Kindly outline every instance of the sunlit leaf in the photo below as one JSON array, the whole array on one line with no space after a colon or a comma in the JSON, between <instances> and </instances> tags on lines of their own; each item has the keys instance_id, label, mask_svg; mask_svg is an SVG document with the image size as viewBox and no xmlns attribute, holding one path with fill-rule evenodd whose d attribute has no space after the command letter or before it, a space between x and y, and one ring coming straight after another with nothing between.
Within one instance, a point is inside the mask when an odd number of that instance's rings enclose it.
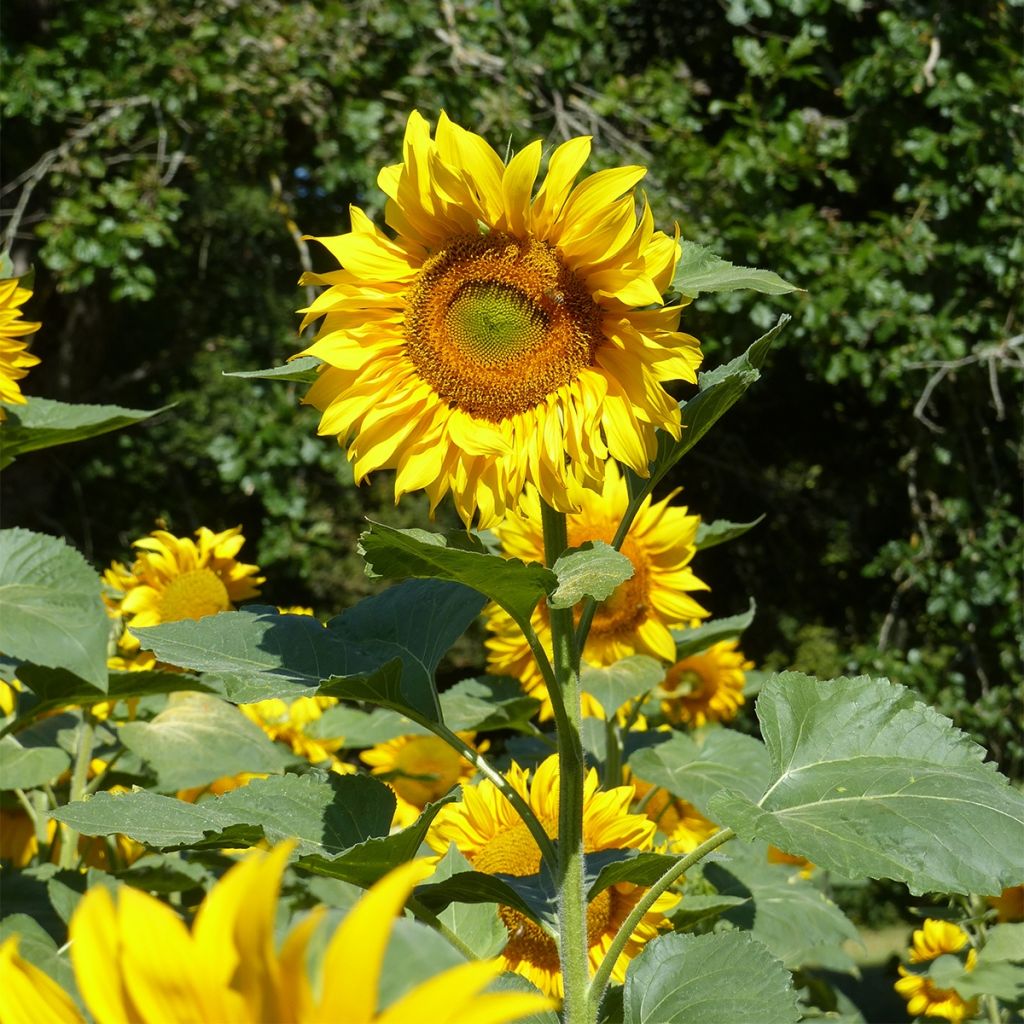
<instances>
[{"instance_id":1,"label":"sunlit leaf","mask_svg":"<svg viewBox=\"0 0 1024 1024\"><path fill-rule=\"evenodd\" d=\"M594 541L558 558L552 567L558 581L557 589L549 596L549 605L555 609L570 608L588 596L600 601L609 597L619 585L634 575L633 563L623 554L604 542Z\"/></svg>"}]
</instances>

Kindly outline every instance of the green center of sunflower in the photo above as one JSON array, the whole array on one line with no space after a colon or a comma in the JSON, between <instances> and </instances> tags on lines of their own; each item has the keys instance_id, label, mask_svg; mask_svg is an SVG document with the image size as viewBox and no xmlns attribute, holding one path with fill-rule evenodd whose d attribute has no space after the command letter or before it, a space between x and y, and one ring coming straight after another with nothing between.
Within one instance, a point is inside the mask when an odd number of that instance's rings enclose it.
<instances>
[{"instance_id":1,"label":"green center of sunflower","mask_svg":"<svg viewBox=\"0 0 1024 1024\"><path fill-rule=\"evenodd\" d=\"M483 364L497 363L523 355L542 344L547 326L547 316L518 289L504 285L470 282L465 285L448 308L443 321L452 341L466 356Z\"/></svg>"},{"instance_id":2,"label":"green center of sunflower","mask_svg":"<svg viewBox=\"0 0 1024 1024\"><path fill-rule=\"evenodd\" d=\"M592 364L594 351L603 339L601 308L552 245L535 239L519 239L493 231L485 236L456 237L425 262L411 290L405 312L406 351L421 378L444 400L474 416L496 423L538 406Z\"/></svg>"},{"instance_id":3,"label":"green center of sunflower","mask_svg":"<svg viewBox=\"0 0 1024 1024\"><path fill-rule=\"evenodd\" d=\"M160 600L159 611L161 621L166 622L187 619L196 619L230 609L231 602L225 585L218 575L209 568L200 568L173 578L164 590Z\"/></svg>"}]
</instances>

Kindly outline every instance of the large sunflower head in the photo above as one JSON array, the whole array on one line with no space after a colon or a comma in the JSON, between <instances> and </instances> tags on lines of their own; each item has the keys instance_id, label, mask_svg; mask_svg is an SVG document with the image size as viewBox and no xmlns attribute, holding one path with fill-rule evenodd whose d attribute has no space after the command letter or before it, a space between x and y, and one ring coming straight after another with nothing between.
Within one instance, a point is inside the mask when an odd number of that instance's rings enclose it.
<instances>
[{"instance_id":1,"label":"large sunflower head","mask_svg":"<svg viewBox=\"0 0 1024 1024\"><path fill-rule=\"evenodd\" d=\"M522 876L538 873L541 853L524 822L493 783L486 779L477 785L462 785L462 802L445 805L434 820L426 842L440 854L453 843L478 872ZM630 785L599 792L597 773L592 769L586 777L583 814L583 845L586 853L610 849L651 849L655 825L643 815L628 813L634 790ZM563 989L556 943L539 926L514 909L501 906L500 914L511 936L501 955L508 969L523 975L545 992L561 998ZM616 932L644 891L627 882L605 889L590 902L587 913L589 956L592 971L599 966ZM532 777L514 763L507 774L508 781L527 801L550 837L558 838L558 759L554 755L543 762ZM679 901L673 894L664 894L636 928L614 968L612 978L623 982L628 963L664 923L663 913Z\"/></svg>"},{"instance_id":2,"label":"large sunflower head","mask_svg":"<svg viewBox=\"0 0 1024 1024\"><path fill-rule=\"evenodd\" d=\"M323 412L319 431L346 444L358 480L377 469L396 468L396 496L424 488L433 507L450 491L461 519L488 528L516 506L528 481L551 506L567 512L578 507L581 487L600 487L603 463L611 455L646 476L658 427L680 436L678 407L661 385L670 378L693 381L701 356L697 340L677 330L681 307L661 304L680 252L676 239L654 230L650 208L633 193L646 170L635 166L600 171L574 183L590 153L590 138L575 138L552 151L543 183L535 190L542 154L541 142L532 142L505 164L484 139L441 116L432 139L429 124L415 111L408 120L401 163L382 170L377 182L388 198L385 214L390 236L353 207L351 233L318 239L344 269L304 276L303 282L328 286L307 309L303 326L324 318L314 343L305 351L325 364L305 400Z\"/></svg>"},{"instance_id":3,"label":"large sunflower head","mask_svg":"<svg viewBox=\"0 0 1024 1024\"><path fill-rule=\"evenodd\" d=\"M743 693L746 672L754 667L738 648L738 641L733 639L720 642L700 653L683 659L671 667L660 687L663 697L661 704L663 715L672 722L699 728L710 722L725 722L734 718L745 701Z\"/></svg>"},{"instance_id":4,"label":"large sunflower head","mask_svg":"<svg viewBox=\"0 0 1024 1024\"><path fill-rule=\"evenodd\" d=\"M372 770L372 774L382 776L395 793L397 798L394 825L400 829L412 824L427 804L442 797L457 783L469 781L476 770L460 753L442 739L432 735L404 735L378 744L372 748L361 752L360 757ZM474 745L475 733L459 733L460 737L470 745ZM488 750L487 740L475 745L480 752Z\"/></svg>"},{"instance_id":5,"label":"large sunflower head","mask_svg":"<svg viewBox=\"0 0 1024 1024\"><path fill-rule=\"evenodd\" d=\"M646 498L620 550L632 562L634 574L598 606L582 657L589 664L602 668L632 654L647 654L668 662L674 659L675 643L670 631L708 613L688 592L709 589L690 569L699 517L687 514L686 507L670 507L671 494L657 504ZM601 492L583 491L580 510L566 517L569 544L574 548L588 541L611 542L628 504L627 484L614 461L606 463ZM495 604L487 612L489 671L519 677L530 694L542 700L541 719L552 717L546 689L524 636L509 615ZM534 488L525 497L521 513L507 517L495 530L505 555L529 561L543 561L544 549L540 497ZM532 617L533 626L550 656L551 636L546 603L540 602ZM585 695L584 714L601 716L600 707Z\"/></svg>"},{"instance_id":6,"label":"large sunflower head","mask_svg":"<svg viewBox=\"0 0 1024 1024\"><path fill-rule=\"evenodd\" d=\"M145 627L165 622L199 618L234 608L237 602L256 596L265 577L259 575L259 566L239 562L236 556L246 540L239 527L215 533L204 526L196 530L196 539L177 537L161 528L133 543L139 554L130 569L116 562L103 574L108 590L106 598L110 613L123 619L125 626ZM126 633L122 640L122 647L129 653L139 648L138 641Z\"/></svg>"},{"instance_id":7,"label":"large sunflower head","mask_svg":"<svg viewBox=\"0 0 1024 1024\"><path fill-rule=\"evenodd\" d=\"M940 1017L957 1024L976 1015L978 1004L976 999L965 1000L955 989L941 988L926 974L909 971L901 966L897 969L901 977L895 984L895 990L908 1002L907 1011L913 1016ZM977 961L977 951L969 946L969 936L963 929L949 922L927 918L922 928L914 931L908 962L915 965L926 964L948 953L960 956L967 971L973 971Z\"/></svg>"},{"instance_id":8,"label":"large sunflower head","mask_svg":"<svg viewBox=\"0 0 1024 1024\"><path fill-rule=\"evenodd\" d=\"M12 278L0 281L0 403L25 404L26 400L20 391L19 380L26 376L28 369L40 362L39 358L28 351L24 336L34 333L41 325L37 322L22 320L20 307L31 297L31 289L21 286L19 279ZM4 409L0 405L0 423L7 417Z\"/></svg>"}]
</instances>

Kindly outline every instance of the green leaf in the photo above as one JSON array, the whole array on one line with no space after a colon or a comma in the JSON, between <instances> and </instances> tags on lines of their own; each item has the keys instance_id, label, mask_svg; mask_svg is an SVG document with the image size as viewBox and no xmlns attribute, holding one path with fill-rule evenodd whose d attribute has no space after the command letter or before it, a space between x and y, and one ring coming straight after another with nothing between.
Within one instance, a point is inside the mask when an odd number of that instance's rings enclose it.
<instances>
[{"instance_id":1,"label":"green leaf","mask_svg":"<svg viewBox=\"0 0 1024 1024\"><path fill-rule=\"evenodd\" d=\"M630 882L637 885L650 886L681 858L675 856L627 849L618 849L585 855L585 876L589 884L587 896L588 901L608 887L624 882Z\"/></svg>"},{"instance_id":2,"label":"green leaf","mask_svg":"<svg viewBox=\"0 0 1024 1024\"><path fill-rule=\"evenodd\" d=\"M199 862L185 859L179 854L149 853L133 862L130 866L116 874L118 880L148 892L163 893L185 892L208 887L212 879L211 871Z\"/></svg>"},{"instance_id":3,"label":"green leaf","mask_svg":"<svg viewBox=\"0 0 1024 1024\"><path fill-rule=\"evenodd\" d=\"M378 1005L382 1010L397 1001L417 986L426 982L443 971L465 963L464 957L435 930L419 922L400 918L394 922L381 968L378 992ZM409 1020L410 1024L420 1024L409 1015L401 1019ZM345 1024L339 1020L336 1024ZM422 1024L429 1024L425 1019Z\"/></svg>"},{"instance_id":4,"label":"green leaf","mask_svg":"<svg viewBox=\"0 0 1024 1024\"><path fill-rule=\"evenodd\" d=\"M994 962L1007 961L1024 963L1024 923L1004 923L995 925L989 929L983 950L979 956L979 961Z\"/></svg>"},{"instance_id":5,"label":"green leaf","mask_svg":"<svg viewBox=\"0 0 1024 1024\"><path fill-rule=\"evenodd\" d=\"M747 902L747 898L721 895L694 894L686 893L678 906L667 914L676 930L687 931L694 929L697 925L716 919L729 909Z\"/></svg>"},{"instance_id":6,"label":"green leaf","mask_svg":"<svg viewBox=\"0 0 1024 1024\"><path fill-rule=\"evenodd\" d=\"M453 902L493 904L505 905L517 910L539 923L539 913L522 893L524 880L507 875L494 875L471 870L458 872L440 880L429 878L415 889L415 894L422 904L437 914ZM539 876L530 876L533 881Z\"/></svg>"},{"instance_id":7,"label":"green leaf","mask_svg":"<svg viewBox=\"0 0 1024 1024\"><path fill-rule=\"evenodd\" d=\"M749 523L736 523L726 520L718 520L708 523L702 522L698 527L695 544L697 550L705 550L723 543L729 542L743 535L761 523L766 518L764 514Z\"/></svg>"},{"instance_id":8,"label":"green leaf","mask_svg":"<svg viewBox=\"0 0 1024 1024\"><path fill-rule=\"evenodd\" d=\"M255 780L218 798L216 802L218 812L234 824L243 823L261 827L268 841L274 843L293 837L298 840L297 853L304 856L318 854L329 858L373 837L388 836L395 808L395 796L387 786L368 776L354 774L315 773L303 776L287 775Z\"/></svg>"},{"instance_id":9,"label":"green leaf","mask_svg":"<svg viewBox=\"0 0 1024 1024\"><path fill-rule=\"evenodd\" d=\"M656 659L643 655L635 655L620 660L607 667L600 668L582 663L580 677L582 689L596 699L603 709L607 718L611 718L623 705L656 687L665 678L665 669Z\"/></svg>"},{"instance_id":10,"label":"green leaf","mask_svg":"<svg viewBox=\"0 0 1024 1024\"><path fill-rule=\"evenodd\" d=\"M470 587L494 601L506 610L518 624L527 626L536 604L557 587L557 578L552 571L538 564L526 565L519 561L485 553L478 541L464 533L439 534L416 529L399 530L372 522L370 527L360 538L361 548L368 566L374 574L393 579L416 577L455 581Z\"/></svg>"},{"instance_id":11,"label":"green leaf","mask_svg":"<svg viewBox=\"0 0 1024 1024\"><path fill-rule=\"evenodd\" d=\"M771 764L773 782L760 797L721 792L709 803L710 816L746 837L757 837L847 877L866 876L904 881L913 892L996 892L1019 880L1019 844L1024 825L1024 799L993 766L981 763L986 752L902 686L863 677L825 682L795 673L774 676L763 688L756 707Z\"/></svg>"},{"instance_id":12,"label":"green leaf","mask_svg":"<svg viewBox=\"0 0 1024 1024\"><path fill-rule=\"evenodd\" d=\"M707 650L716 643L738 637L752 624L757 606L752 598L747 612L720 619L712 619L695 628L683 630L672 630L676 643L676 657L678 661Z\"/></svg>"},{"instance_id":13,"label":"green leaf","mask_svg":"<svg viewBox=\"0 0 1024 1024\"><path fill-rule=\"evenodd\" d=\"M191 693L173 701L149 722L127 722L120 727L119 734L123 744L156 770L159 789L176 790L204 786L220 778L246 772L276 774L297 760L280 745L269 739L265 732L234 706L210 695Z\"/></svg>"},{"instance_id":14,"label":"green leaf","mask_svg":"<svg viewBox=\"0 0 1024 1024\"><path fill-rule=\"evenodd\" d=\"M460 903L456 902L443 909L437 917L480 958L496 956L508 944L509 934L498 912L498 904L486 903ZM439 882L460 872L472 871L471 863L452 845L444 857L439 861L431 878Z\"/></svg>"},{"instance_id":15,"label":"green leaf","mask_svg":"<svg viewBox=\"0 0 1024 1024\"><path fill-rule=\"evenodd\" d=\"M573 551L558 558L554 564L553 570L558 580L558 586L548 599L550 607L558 609L570 608L589 596L600 602L609 597L619 585L632 577L634 573L633 563L623 554L602 541L592 541Z\"/></svg>"},{"instance_id":16,"label":"green leaf","mask_svg":"<svg viewBox=\"0 0 1024 1024\"><path fill-rule=\"evenodd\" d=\"M48 783L70 766L70 757L65 751L57 747L24 747L12 737L8 736L0 740L0 788L7 790L18 789L28 789Z\"/></svg>"},{"instance_id":17,"label":"green leaf","mask_svg":"<svg viewBox=\"0 0 1024 1024\"><path fill-rule=\"evenodd\" d=\"M752 383L759 379L761 367L772 343L791 318L783 314L772 329L752 344L745 353L712 371L700 374L698 380L699 391L695 396L681 405L682 432L678 442L661 430L658 434L658 453L650 468L650 478L642 484L644 493L650 493L654 487L679 460L698 443L708 431L742 396Z\"/></svg>"},{"instance_id":18,"label":"green leaf","mask_svg":"<svg viewBox=\"0 0 1024 1024\"><path fill-rule=\"evenodd\" d=\"M320 717L307 725L306 734L317 739L344 737L345 749L357 749L371 747L402 735L413 734L428 734L427 730L399 713L386 709L369 712L343 704L326 709Z\"/></svg>"},{"instance_id":19,"label":"green leaf","mask_svg":"<svg viewBox=\"0 0 1024 1024\"><path fill-rule=\"evenodd\" d=\"M968 972L959 958L953 955L940 956L930 964L927 973L936 986L945 989L955 989L962 998L969 999L984 995L993 996L1012 1005L1020 1004L1024 999L1024 957L1019 951L1015 962L1007 959L985 959L986 950L982 950L974 969Z\"/></svg>"},{"instance_id":20,"label":"green leaf","mask_svg":"<svg viewBox=\"0 0 1024 1024\"><path fill-rule=\"evenodd\" d=\"M219 833L235 823L218 809L216 800L207 800L194 804L142 790L124 794L98 793L84 801L75 801L51 811L51 817L68 825L87 836L123 834L145 845L160 848L196 845L209 836ZM253 838L258 838L260 830L256 830Z\"/></svg>"},{"instance_id":21,"label":"green leaf","mask_svg":"<svg viewBox=\"0 0 1024 1024\"><path fill-rule=\"evenodd\" d=\"M7 417L0 430L0 469L5 468L17 457L27 452L91 438L113 430L132 425L166 410L170 406L148 411L128 409L113 405L105 406L82 404L70 404L48 399L31 397L24 405L6 405Z\"/></svg>"},{"instance_id":22,"label":"green leaf","mask_svg":"<svg viewBox=\"0 0 1024 1024\"><path fill-rule=\"evenodd\" d=\"M223 376L242 378L267 379L290 382L312 383L317 379L319 367L322 361L314 356L300 356L283 365L261 370L224 372Z\"/></svg>"},{"instance_id":23,"label":"green leaf","mask_svg":"<svg viewBox=\"0 0 1024 1024\"><path fill-rule=\"evenodd\" d=\"M453 731L491 731L499 729L524 729L538 708L539 701L526 695L518 681L507 677L482 676L461 681L440 695L440 700L445 724Z\"/></svg>"},{"instance_id":24,"label":"green leaf","mask_svg":"<svg viewBox=\"0 0 1024 1024\"><path fill-rule=\"evenodd\" d=\"M698 936L671 934L652 939L629 966L624 989L625 1024L735 1024L742 1021L756 1021L760 1024L795 1024L800 1016L789 973L762 944L747 934L733 932Z\"/></svg>"},{"instance_id":25,"label":"green leaf","mask_svg":"<svg viewBox=\"0 0 1024 1024\"><path fill-rule=\"evenodd\" d=\"M104 692L107 685L107 641L110 623L101 599L100 579L80 554L59 539L17 528L0 531L0 647L5 654L21 660L53 668L66 668Z\"/></svg>"},{"instance_id":26,"label":"green leaf","mask_svg":"<svg viewBox=\"0 0 1024 1024\"><path fill-rule=\"evenodd\" d=\"M791 970L806 966L815 966L847 971L853 968L853 961L841 948L843 941L859 939L858 931L841 910L810 882L785 867L767 862L764 843L750 848L733 843L727 849L728 861L707 863L704 867L705 878L723 895L742 898L745 902L726 911L723 917L741 929L748 930Z\"/></svg>"},{"instance_id":27,"label":"green leaf","mask_svg":"<svg viewBox=\"0 0 1024 1024\"><path fill-rule=\"evenodd\" d=\"M300 861L301 866L319 875L365 887L371 885L393 868L415 857L424 841L432 821L442 806L454 799L454 795L446 796L427 805L416 820L407 828L391 834L370 837L337 855L315 855L303 857Z\"/></svg>"},{"instance_id":28,"label":"green leaf","mask_svg":"<svg viewBox=\"0 0 1024 1024\"><path fill-rule=\"evenodd\" d=\"M697 243L683 240L681 257L670 289L692 298L706 292L723 292L746 289L773 295L784 294L804 290L791 284L772 271L733 265Z\"/></svg>"},{"instance_id":29,"label":"green leaf","mask_svg":"<svg viewBox=\"0 0 1024 1024\"><path fill-rule=\"evenodd\" d=\"M629 759L629 765L638 778L662 787L674 795L690 802L703 814L708 815L710 802L717 793L726 790L744 793L753 800L762 793L770 777L768 754L763 744L751 737L723 728L714 728L691 735L675 732L667 742L636 751Z\"/></svg>"}]
</instances>

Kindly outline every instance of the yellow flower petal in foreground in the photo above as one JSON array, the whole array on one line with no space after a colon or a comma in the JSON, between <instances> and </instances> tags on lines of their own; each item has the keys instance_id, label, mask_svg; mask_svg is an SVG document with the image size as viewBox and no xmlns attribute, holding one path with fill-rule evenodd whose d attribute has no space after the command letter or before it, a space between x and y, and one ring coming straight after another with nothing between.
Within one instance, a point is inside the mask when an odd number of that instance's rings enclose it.
<instances>
[{"instance_id":1,"label":"yellow flower petal in foreground","mask_svg":"<svg viewBox=\"0 0 1024 1024\"><path fill-rule=\"evenodd\" d=\"M144 627L185 619L196 619L223 611L233 610L237 602L256 596L265 577L259 575L259 566L239 562L236 556L246 540L239 527L215 533L204 526L196 530L196 539L177 537L165 530L158 530L133 543L139 554L130 569L115 561L103 575L109 591L105 597L110 615L122 617L126 626ZM129 654L139 649L139 642L126 632L121 641L122 650Z\"/></svg>"},{"instance_id":2,"label":"yellow flower petal in foreground","mask_svg":"<svg viewBox=\"0 0 1024 1024\"><path fill-rule=\"evenodd\" d=\"M379 975L392 926L414 885L432 871L425 861L406 863L386 876L363 895L329 941L323 960L323 986L318 998L306 973L310 942L322 918L322 907L295 925L277 951L273 938L281 879L294 843L286 842L267 852L254 852L224 875L202 902L191 930L168 905L125 885L114 894L100 885L88 890L73 915L70 930L72 963L78 989L96 1024L327 1024L418 1024L422 1021L457 1024L504 1024L552 1007L552 1001L539 995L481 993L502 969L499 961L484 961L455 967L425 981L378 1015L377 1009ZM0 946L1 1021L5 1024L79 1024L83 1018L55 981L17 956L17 937Z\"/></svg>"},{"instance_id":3,"label":"yellow flower petal in foreground","mask_svg":"<svg viewBox=\"0 0 1024 1024\"><path fill-rule=\"evenodd\" d=\"M753 668L753 663L747 660L738 648L738 641L734 639L719 642L707 650L679 661L670 668L660 688L663 696L661 707L666 718L673 722L699 728L710 722L726 722L735 717L744 702L745 672Z\"/></svg>"},{"instance_id":4,"label":"yellow flower petal in foreground","mask_svg":"<svg viewBox=\"0 0 1024 1024\"><path fill-rule=\"evenodd\" d=\"M915 973L900 966L898 970L901 976L894 986L896 990L908 1003L907 1012L913 1016L938 1017L956 1024L974 1016L977 1011L977 999L966 1000L954 989L939 988L926 974ZM925 964L945 954L960 954L967 947L967 954L964 963L965 970L972 971L977 961L977 952L969 946L969 936L965 931L952 923L928 918L922 928L914 931L909 960L911 964Z\"/></svg>"},{"instance_id":5,"label":"yellow flower petal in foreground","mask_svg":"<svg viewBox=\"0 0 1024 1024\"><path fill-rule=\"evenodd\" d=\"M445 853L452 842L477 871L524 876L538 873L541 853L523 821L492 782L485 780L474 786L463 784L461 803L445 805L436 817L426 840L437 853ZM628 813L634 792L632 785L599 792L597 773L591 770L586 777L583 816L583 844L586 852L614 849L651 849L655 825L642 815ZM499 912L511 935L502 955L508 969L521 974L545 992L561 998L563 986L556 944L540 927L516 910L502 906ZM627 882L605 889L590 902L587 913L589 956L592 971L600 964L619 926L636 904L645 890ZM513 763L507 775L508 781L528 802L550 837L557 838L558 812L558 758L553 756L543 762L532 777ZM613 979L622 983L629 962L665 922L664 913L679 901L669 892L660 897L632 934L612 973Z\"/></svg>"},{"instance_id":6,"label":"yellow flower petal in foreground","mask_svg":"<svg viewBox=\"0 0 1024 1024\"><path fill-rule=\"evenodd\" d=\"M360 753L361 761L371 766L373 775L382 776L395 793L397 799L394 826L402 829L413 823L428 803L440 798L458 783L468 781L476 770L456 750L439 738L432 735L405 735L379 744ZM460 737L471 746L474 742L475 733L459 733ZM486 740L475 747L481 753L489 748Z\"/></svg>"},{"instance_id":7,"label":"yellow flower petal in foreground","mask_svg":"<svg viewBox=\"0 0 1024 1024\"><path fill-rule=\"evenodd\" d=\"M541 143L531 143L506 165L484 140L441 115L433 138L424 117L414 111L407 124L402 163L383 169L377 181L388 198L384 217L395 237L378 229L359 208L351 208L352 232L319 240L344 269L303 276L303 283L328 286L307 309L303 326L324 318L314 342L306 351L324 363L305 400L323 412L319 430L346 445L358 480L377 469L397 469L396 496L424 488L433 507L450 491L462 520L489 528L517 505L526 483L532 483L551 506L567 512L578 507L580 487L600 487L603 462L612 456L644 475L656 449L655 428L680 436L679 408L661 385L672 378L693 381L702 355L695 339L677 331L680 308L661 305L680 253L676 240L654 230L650 208L633 193L645 170L635 166L601 171L573 186L589 154L590 139L576 138L554 149L537 193Z\"/></svg>"},{"instance_id":8,"label":"yellow flower petal in foreground","mask_svg":"<svg viewBox=\"0 0 1024 1024\"><path fill-rule=\"evenodd\" d=\"M25 404L26 400L17 382L27 375L28 369L40 362L39 358L28 351L26 342L22 338L38 330L41 324L22 320L20 307L31 297L31 290L20 286L19 278L0 280L0 403ZM0 423L6 418L5 410L0 406Z\"/></svg>"},{"instance_id":9,"label":"yellow flower petal in foreground","mask_svg":"<svg viewBox=\"0 0 1024 1024\"><path fill-rule=\"evenodd\" d=\"M670 631L708 613L686 592L709 589L690 569L700 517L687 514L686 507L669 507L673 494L658 502L644 501L620 550L633 563L634 575L599 604L583 654L585 662L601 668L633 654L647 654L669 662L675 658L675 643ZM552 712L545 685L523 635L509 615L494 604L488 609L487 627L493 635L487 640L489 672L519 677L528 693L542 700L541 719L551 718ZM627 485L614 461L606 463L601 493L583 492L580 512L567 516L568 541L572 548L594 540L611 542L628 504ZM524 500L522 514L510 516L496 528L504 556L543 562L544 551L539 494L532 489ZM540 601L531 621L546 651L551 655L551 635L546 602ZM599 705L584 694L584 715L602 716Z\"/></svg>"}]
</instances>

